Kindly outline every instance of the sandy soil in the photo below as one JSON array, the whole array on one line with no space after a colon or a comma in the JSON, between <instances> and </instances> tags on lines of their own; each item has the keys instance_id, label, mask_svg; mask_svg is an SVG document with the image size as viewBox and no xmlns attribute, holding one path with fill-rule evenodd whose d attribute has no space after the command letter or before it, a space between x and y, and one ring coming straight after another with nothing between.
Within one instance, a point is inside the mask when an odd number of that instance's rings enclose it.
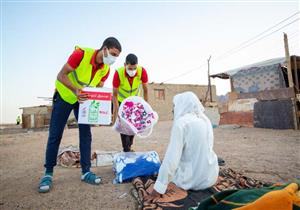
<instances>
[{"instance_id":1,"label":"sandy soil","mask_svg":"<svg viewBox=\"0 0 300 210\"><path fill-rule=\"evenodd\" d=\"M112 185L113 175L111 167L98 167L92 169L104 179L103 184L99 186L91 186L80 181L80 169L56 167L54 177L54 186L51 192L46 194L38 194L37 189L39 179L43 174L43 162L48 133L47 131L32 132L11 134L0 134L0 173L1 177L0 190L0 209L95 209L136 209L136 203L129 193L132 184ZM276 130L249 128L239 128L235 129L231 128L215 128L215 150L217 154L225 159L228 166L249 176L266 181L277 182L287 182L300 178L300 131L288 130ZM134 146L135 151L141 151L156 150L162 159L168 143L172 122L160 122L149 139L136 139ZM110 127L93 127L93 150L104 150L108 151L121 150L121 142L118 134L112 131ZM78 145L78 129L66 129L61 145Z\"/></svg>"}]
</instances>

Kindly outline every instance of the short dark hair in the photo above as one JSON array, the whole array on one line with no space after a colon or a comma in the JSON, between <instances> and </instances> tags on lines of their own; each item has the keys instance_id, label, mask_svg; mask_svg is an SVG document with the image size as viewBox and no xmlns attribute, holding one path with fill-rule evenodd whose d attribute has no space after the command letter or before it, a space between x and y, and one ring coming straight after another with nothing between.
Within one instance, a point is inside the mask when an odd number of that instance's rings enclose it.
<instances>
[{"instance_id":1,"label":"short dark hair","mask_svg":"<svg viewBox=\"0 0 300 210\"><path fill-rule=\"evenodd\" d=\"M102 47L107 47L108 49L115 48L119 50L121 53L122 49L120 42L115 38L113 37L107 37L109 38L105 39L100 49L101 50L104 48Z\"/></svg>"},{"instance_id":2,"label":"short dark hair","mask_svg":"<svg viewBox=\"0 0 300 210\"><path fill-rule=\"evenodd\" d=\"M126 64L128 64L133 65L138 64L138 59L136 55L132 54L128 54L126 57Z\"/></svg>"}]
</instances>

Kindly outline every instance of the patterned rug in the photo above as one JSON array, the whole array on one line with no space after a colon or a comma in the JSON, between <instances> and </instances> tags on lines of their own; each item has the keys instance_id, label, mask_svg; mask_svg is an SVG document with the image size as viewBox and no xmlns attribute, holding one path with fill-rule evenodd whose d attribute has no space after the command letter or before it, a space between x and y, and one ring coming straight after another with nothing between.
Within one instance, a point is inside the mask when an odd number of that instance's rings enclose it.
<instances>
[{"instance_id":1,"label":"patterned rug","mask_svg":"<svg viewBox=\"0 0 300 210\"><path fill-rule=\"evenodd\" d=\"M153 209L156 210L168 210L181 209L179 210L187 209L194 206L197 206L199 202L207 198L213 194L219 192L230 189L238 189L257 188L265 186L270 186L272 183L267 183L251 178L242 175L229 168L221 168L219 174L218 180L216 184L212 187L208 189L204 190L194 191L191 190L187 191L177 187L174 183L170 183L165 194L161 198L155 202L148 203L144 201L144 197L149 194L152 190L155 183L155 178L151 178L139 177L134 179L132 183L134 187L131 191L132 196L135 198L138 204L138 209L147 210Z\"/></svg>"}]
</instances>

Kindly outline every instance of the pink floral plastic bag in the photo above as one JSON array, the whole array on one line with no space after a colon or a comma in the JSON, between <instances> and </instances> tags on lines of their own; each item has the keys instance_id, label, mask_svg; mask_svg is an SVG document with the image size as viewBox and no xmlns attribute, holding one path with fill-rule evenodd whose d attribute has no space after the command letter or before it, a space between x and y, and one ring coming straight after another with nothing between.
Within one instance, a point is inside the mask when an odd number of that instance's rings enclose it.
<instances>
[{"instance_id":1,"label":"pink floral plastic bag","mask_svg":"<svg viewBox=\"0 0 300 210\"><path fill-rule=\"evenodd\" d=\"M131 96L123 101L120 106L118 112L118 118L114 126L114 130L120 133L128 135L136 135L142 138L145 138L151 135L153 127L158 121L158 115L144 99L140 97L136 96Z\"/></svg>"}]
</instances>

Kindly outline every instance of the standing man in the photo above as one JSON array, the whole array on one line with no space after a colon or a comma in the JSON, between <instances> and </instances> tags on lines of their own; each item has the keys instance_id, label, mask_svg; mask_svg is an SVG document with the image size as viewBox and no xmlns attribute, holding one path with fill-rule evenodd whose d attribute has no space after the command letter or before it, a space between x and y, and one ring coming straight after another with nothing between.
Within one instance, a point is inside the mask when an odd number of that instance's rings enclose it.
<instances>
[{"instance_id":1,"label":"standing man","mask_svg":"<svg viewBox=\"0 0 300 210\"><path fill-rule=\"evenodd\" d=\"M121 46L118 40L113 37L108 37L103 43L100 49L96 50L95 49L76 47L74 51L69 58L68 62L64 65L62 69L58 74L56 82L56 90L53 99L53 107L50 124L48 141L47 145L45 163L45 174L42 178L39 185L39 192L48 192L52 185L53 169L56 164L58 151L65 126L72 109L77 120L78 118L79 103L80 103L88 99L88 95L82 93L81 89L86 86L93 87L102 87L109 74L110 69L110 65L112 65L121 52ZM91 163L91 143L92 139L90 125L83 124L79 124L80 160L82 172L81 180L87 183L97 185L101 183L101 178L90 171Z\"/></svg>"},{"instance_id":2,"label":"standing man","mask_svg":"<svg viewBox=\"0 0 300 210\"><path fill-rule=\"evenodd\" d=\"M18 126L20 124L21 120L20 116L17 116L16 123Z\"/></svg>"},{"instance_id":3,"label":"standing man","mask_svg":"<svg viewBox=\"0 0 300 210\"><path fill-rule=\"evenodd\" d=\"M116 119L119 107L123 100L131 96L140 96L141 84L143 89L143 96L146 102L148 99L148 89L147 85L148 81L148 76L146 71L143 67L138 65L138 59L136 55L132 54L128 54L125 62L123 67L121 67L115 72L113 80L113 105L114 109L113 114L114 123ZM126 134L120 134L124 153L132 151L131 148L133 141L134 136L124 135Z\"/></svg>"}]
</instances>

